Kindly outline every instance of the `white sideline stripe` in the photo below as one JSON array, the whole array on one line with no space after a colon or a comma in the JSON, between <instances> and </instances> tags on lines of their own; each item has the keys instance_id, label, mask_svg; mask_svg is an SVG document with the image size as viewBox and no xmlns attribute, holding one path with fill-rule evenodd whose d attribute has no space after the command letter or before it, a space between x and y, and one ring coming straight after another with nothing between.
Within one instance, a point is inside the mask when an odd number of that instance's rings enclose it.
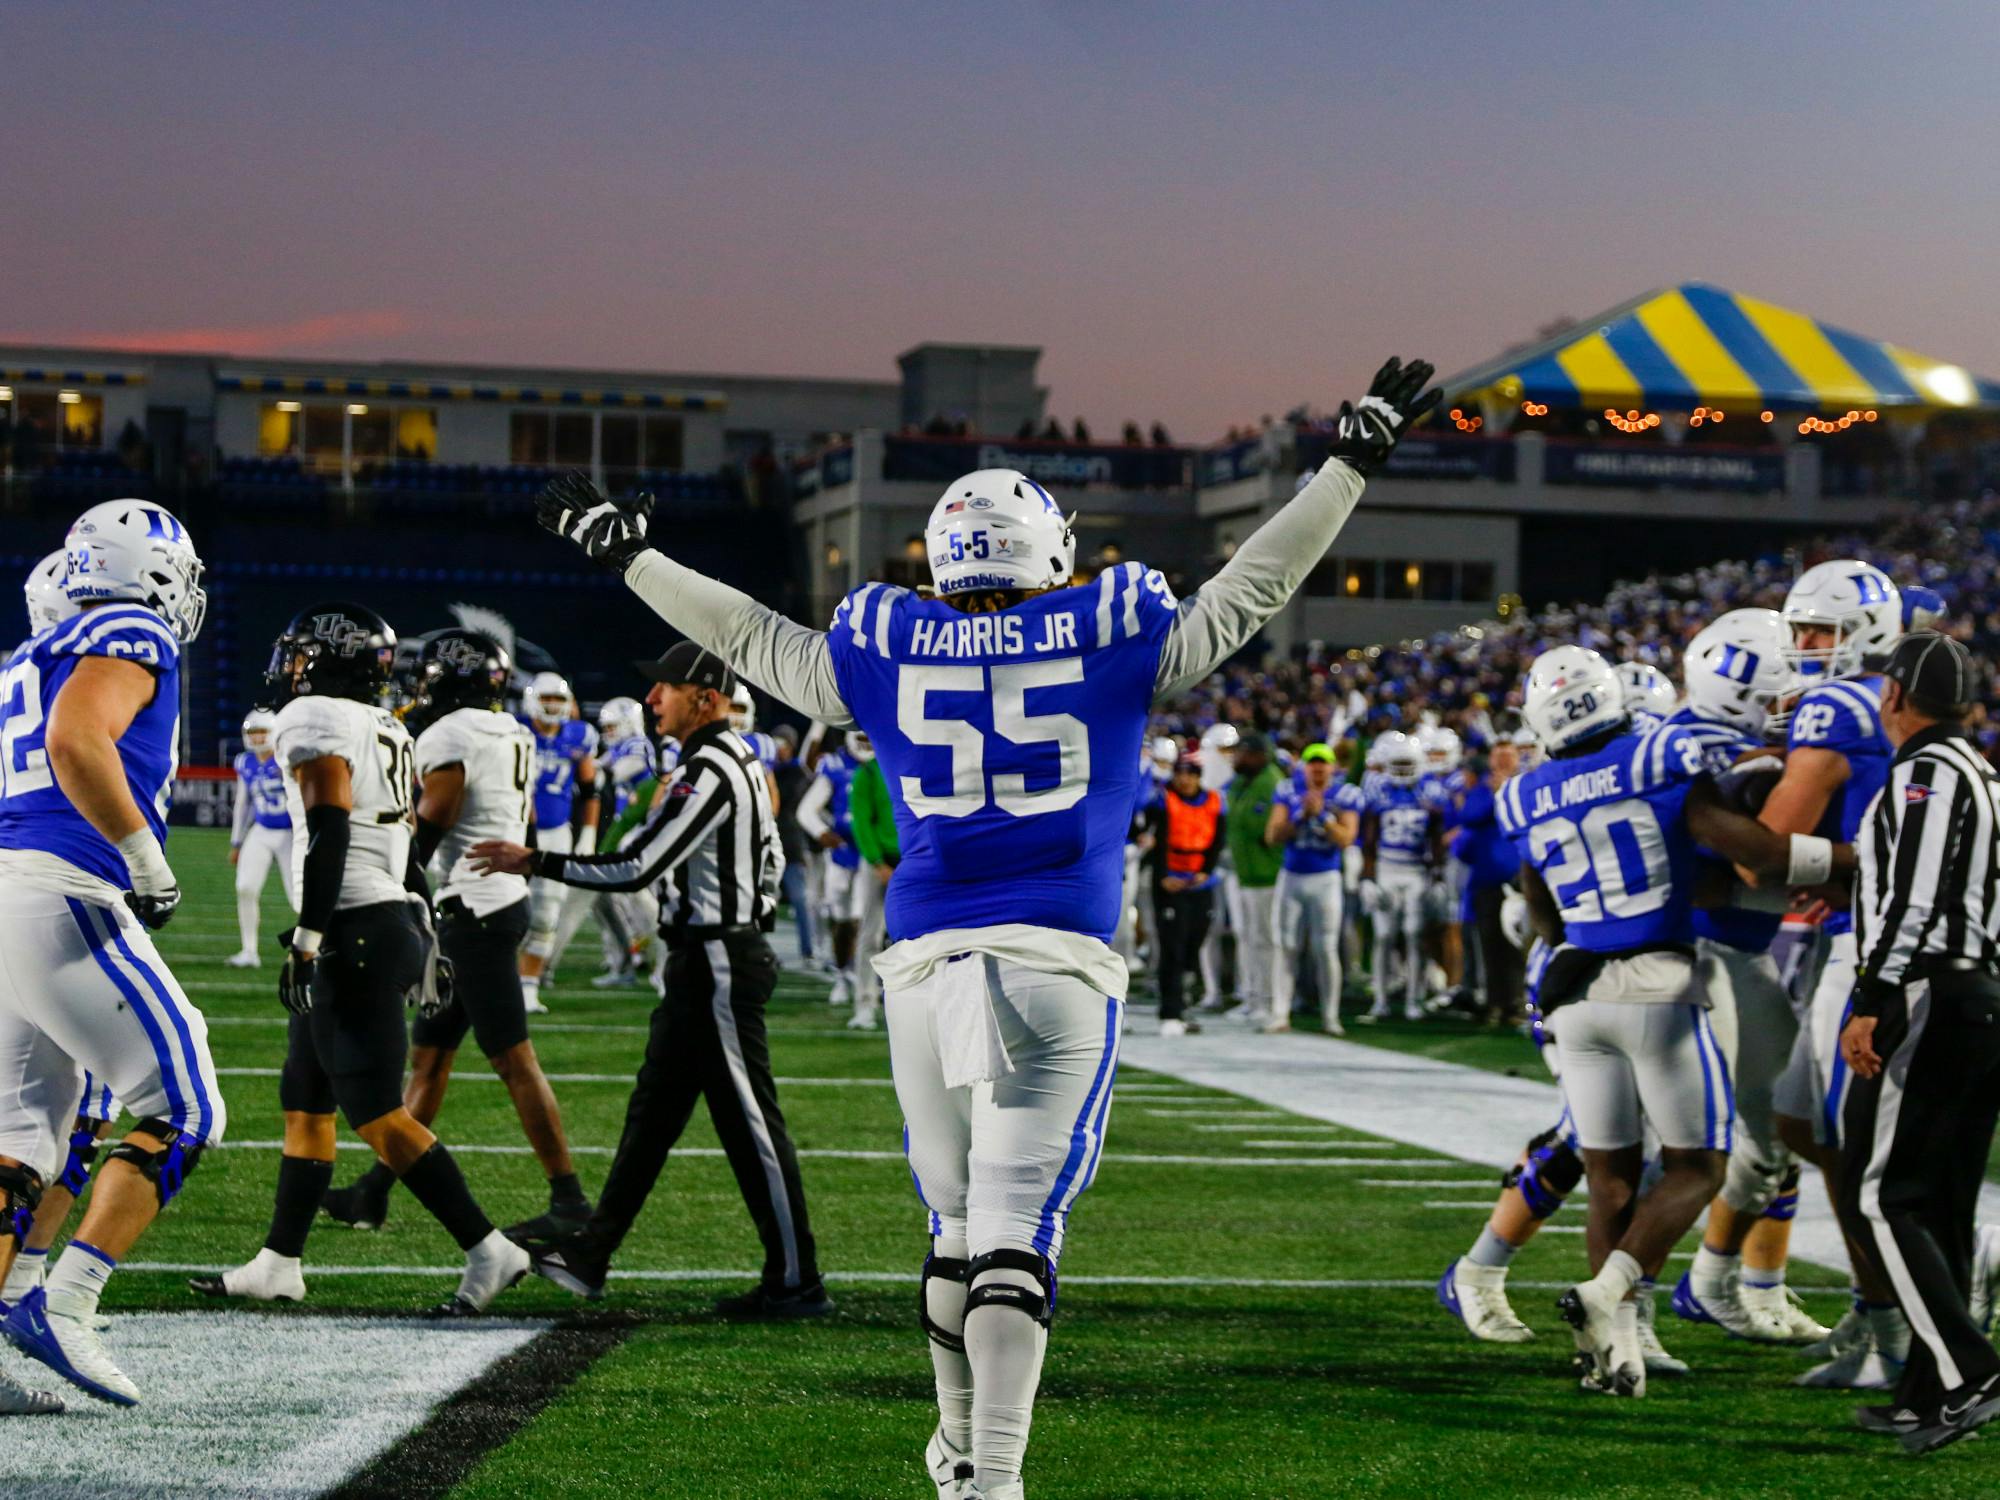
<instances>
[{"instance_id":1,"label":"white sideline stripe","mask_svg":"<svg viewBox=\"0 0 2000 1500\"><path fill-rule=\"evenodd\" d=\"M1262 1109L1178 1109L1166 1107L1147 1107L1144 1112L1150 1116L1182 1119L1205 1118L1213 1119L1224 1118L1279 1120L1283 1118L1281 1111Z\"/></svg>"},{"instance_id":2,"label":"white sideline stripe","mask_svg":"<svg viewBox=\"0 0 2000 1500\"><path fill-rule=\"evenodd\" d=\"M329 1317L300 1320L243 1309L120 1314L115 1357L148 1397L129 1411L98 1406L47 1380L72 1398L65 1418L6 1422L8 1489L18 1494L48 1496L210 1496L246 1500L307 1500L337 1485L426 1419L432 1408L546 1329L546 1322Z\"/></svg>"},{"instance_id":3,"label":"white sideline stripe","mask_svg":"<svg viewBox=\"0 0 2000 1500\"><path fill-rule=\"evenodd\" d=\"M1461 1158L1465 1164L1505 1170L1517 1161L1524 1141L1548 1128L1561 1114L1560 1095L1553 1084L1310 1033L1260 1034L1217 1031L1198 1038L1199 1046L1137 1033L1125 1038L1120 1061L1200 1087L1226 1090L1246 1100ZM1848 1254L1817 1171L1807 1170L1799 1213L1793 1222L1792 1258L1844 1272ZM1983 1222L2000 1221L2000 1183L1982 1183L1978 1213ZM1492 1180L1432 1186L1494 1187Z\"/></svg>"},{"instance_id":4,"label":"white sideline stripe","mask_svg":"<svg viewBox=\"0 0 2000 1500\"><path fill-rule=\"evenodd\" d=\"M1072 1274L1063 1276L1064 1285L1325 1290L1435 1290L1435 1278L1272 1278L1154 1275L1104 1275ZM714 1269L610 1270L611 1280L660 1283L734 1282L757 1279L760 1271L748 1269ZM456 1277L463 1272L463 1264L439 1266L371 1265L322 1265L307 1261L303 1268L308 1278L354 1276ZM850 1271L823 1272L825 1281L864 1284L917 1285L920 1276L910 1271ZM124 1262L122 1271L164 1274L217 1274L236 1267L232 1265L166 1262ZM1557 1291L1567 1289L1574 1282L1510 1280L1509 1289ZM1851 1295L1846 1287L1795 1287L1802 1295ZM113 1315L121 1330L132 1316L187 1317L192 1314ZM368 1326L378 1330L386 1326L383 1319L369 1319ZM245 1314L233 1312L226 1316L237 1319ZM319 1328L320 1319L309 1326Z\"/></svg>"},{"instance_id":5,"label":"white sideline stripe","mask_svg":"<svg viewBox=\"0 0 2000 1500\"><path fill-rule=\"evenodd\" d=\"M789 1087L858 1087L892 1089L894 1085L891 1079L792 1077L776 1077L774 1083ZM634 1074L547 1073L543 1076L550 1082L579 1083L616 1083L632 1085ZM283 1069L259 1067L222 1067L215 1070L219 1076L250 1077L280 1077ZM497 1083L501 1081L497 1074L475 1068L454 1071L453 1082Z\"/></svg>"},{"instance_id":6,"label":"white sideline stripe","mask_svg":"<svg viewBox=\"0 0 2000 1500\"><path fill-rule=\"evenodd\" d=\"M1240 1144L1247 1148L1301 1150L1369 1150L1390 1151L1403 1149L1401 1143L1389 1141L1351 1140L1328 1141L1315 1139L1245 1139Z\"/></svg>"},{"instance_id":7,"label":"white sideline stripe","mask_svg":"<svg viewBox=\"0 0 2000 1500\"><path fill-rule=\"evenodd\" d=\"M1334 1136L1348 1134L1343 1128L1329 1125L1294 1125L1279 1123L1247 1123L1243 1124L1196 1124L1190 1128L1196 1132L1213 1133L1279 1132L1303 1135Z\"/></svg>"},{"instance_id":8,"label":"white sideline stripe","mask_svg":"<svg viewBox=\"0 0 2000 1500\"><path fill-rule=\"evenodd\" d=\"M1383 1167L1381 1158L1311 1158L1108 1153L1110 1159L1128 1165L1158 1165L1232 1167ZM894 1162L901 1165L908 1161L902 1152L852 1149L801 1149L796 1154L802 1158ZM532 1156L532 1149L526 1145L450 1143L447 1148L455 1155ZM256 1151L282 1150L283 1140L226 1141L214 1149ZM676 1147L672 1154L677 1157L722 1158L725 1154L721 1148ZM611 1156L616 1148L570 1144L571 1154ZM336 1149L373 1153L365 1141L337 1140ZM1437 1166L1457 1166L1456 1162L1437 1162ZM1415 1161L1400 1165L1425 1165Z\"/></svg>"}]
</instances>

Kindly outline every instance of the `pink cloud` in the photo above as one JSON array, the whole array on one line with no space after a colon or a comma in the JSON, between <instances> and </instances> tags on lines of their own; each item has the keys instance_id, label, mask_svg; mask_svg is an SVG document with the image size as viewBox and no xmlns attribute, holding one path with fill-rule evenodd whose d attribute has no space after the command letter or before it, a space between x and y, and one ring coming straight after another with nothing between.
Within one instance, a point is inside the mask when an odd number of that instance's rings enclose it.
<instances>
[{"instance_id":1,"label":"pink cloud","mask_svg":"<svg viewBox=\"0 0 2000 1500\"><path fill-rule=\"evenodd\" d=\"M205 352L246 354L311 353L365 339L393 337L410 331L415 325L409 313L400 309L378 309L349 312L324 313L281 322L87 332L63 332L0 336L11 342L142 349L165 352Z\"/></svg>"}]
</instances>

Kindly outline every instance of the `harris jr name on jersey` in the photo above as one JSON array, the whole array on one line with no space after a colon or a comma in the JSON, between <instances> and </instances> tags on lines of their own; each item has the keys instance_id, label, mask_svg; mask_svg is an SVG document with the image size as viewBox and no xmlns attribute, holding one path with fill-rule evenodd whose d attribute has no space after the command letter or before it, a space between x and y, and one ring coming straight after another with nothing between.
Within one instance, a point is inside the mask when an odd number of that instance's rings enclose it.
<instances>
[{"instance_id":1,"label":"harris jr name on jersey","mask_svg":"<svg viewBox=\"0 0 2000 1500\"><path fill-rule=\"evenodd\" d=\"M1040 638L1030 647L1026 642L1026 627L1032 623L1010 615L980 615L938 620L919 618L912 626L910 649L915 654L956 657L999 654L1012 655L1078 648L1075 616L1066 612L1051 612L1040 621Z\"/></svg>"}]
</instances>

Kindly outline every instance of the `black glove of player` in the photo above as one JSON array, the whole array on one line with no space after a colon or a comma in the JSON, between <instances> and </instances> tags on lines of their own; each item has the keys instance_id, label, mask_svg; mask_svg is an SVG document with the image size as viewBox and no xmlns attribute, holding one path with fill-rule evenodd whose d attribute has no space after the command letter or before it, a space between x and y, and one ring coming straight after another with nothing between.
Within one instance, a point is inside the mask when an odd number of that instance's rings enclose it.
<instances>
[{"instance_id":1,"label":"black glove of player","mask_svg":"<svg viewBox=\"0 0 2000 1500\"><path fill-rule=\"evenodd\" d=\"M279 978L279 997L285 1009L293 1015L304 1016L310 1013L313 1007L313 979L317 959L288 949Z\"/></svg>"},{"instance_id":2,"label":"black glove of player","mask_svg":"<svg viewBox=\"0 0 2000 1500\"><path fill-rule=\"evenodd\" d=\"M655 500L646 491L625 500L610 500L587 475L572 471L553 479L538 496L536 512L538 524L578 545L592 560L621 573L646 545L646 531Z\"/></svg>"},{"instance_id":3,"label":"black glove of player","mask_svg":"<svg viewBox=\"0 0 2000 1500\"><path fill-rule=\"evenodd\" d=\"M124 893L125 902L142 924L148 929L157 930L164 928L172 918L182 898L181 890L176 884L169 892L143 895L130 891Z\"/></svg>"},{"instance_id":4,"label":"black glove of player","mask_svg":"<svg viewBox=\"0 0 2000 1500\"><path fill-rule=\"evenodd\" d=\"M1439 388L1424 389L1434 371L1429 363L1419 360L1405 366L1393 356L1379 371L1358 406L1344 401L1337 417L1335 437L1329 452L1366 476L1388 457L1410 424L1438 405L1443 397Z\"/></svg>"}]
</instances>

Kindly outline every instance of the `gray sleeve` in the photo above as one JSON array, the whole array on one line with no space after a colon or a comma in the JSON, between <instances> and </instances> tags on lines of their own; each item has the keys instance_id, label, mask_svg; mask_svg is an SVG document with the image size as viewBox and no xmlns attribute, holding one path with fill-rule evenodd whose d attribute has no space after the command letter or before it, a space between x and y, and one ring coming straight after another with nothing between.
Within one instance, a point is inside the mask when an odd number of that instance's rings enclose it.
<instances>
[{"instance_id":1,"label":"gray sleeve","mask_svg":"<svg viewBox=\"0 0 2000 1500\"><path fill-rule=\"evenodd\" d=\"M1156 698L1164 698L1185 690L1215 670L1290 600L1308 573L1323 557L1356 505L1364 485L1362 475L1341 460L1327 460L1312 479L1280 511L1247 539L1223 568L1183 604L1162 649L1155 687Z\"/></svg>"},{"instance_id":2,"label":"gray sleeve","mask_svg":"<svg viewBox=\"0 0 2000 1500\"><path fill-rule=\"evenodd\" d=\"M723 658L743 678L808 716L842 728L853 726L853 716L840 694L825 633L802 627L741 592L681 565L650 548L635 558L624 574L628 587L672 627Z\"/></svg>"},{"instance_id":3,"label":"gray sleeve","mask_svg":"<svg viewBox=\"0 0 2000 1500\"><path fill-rule=\"evenodd\" d=\"M236 780L236 792L230 841L231 848L239 847L246 837L249 825L252 819L252 790L248 781L239 773Z\"/></svg>"}]
</instances>

